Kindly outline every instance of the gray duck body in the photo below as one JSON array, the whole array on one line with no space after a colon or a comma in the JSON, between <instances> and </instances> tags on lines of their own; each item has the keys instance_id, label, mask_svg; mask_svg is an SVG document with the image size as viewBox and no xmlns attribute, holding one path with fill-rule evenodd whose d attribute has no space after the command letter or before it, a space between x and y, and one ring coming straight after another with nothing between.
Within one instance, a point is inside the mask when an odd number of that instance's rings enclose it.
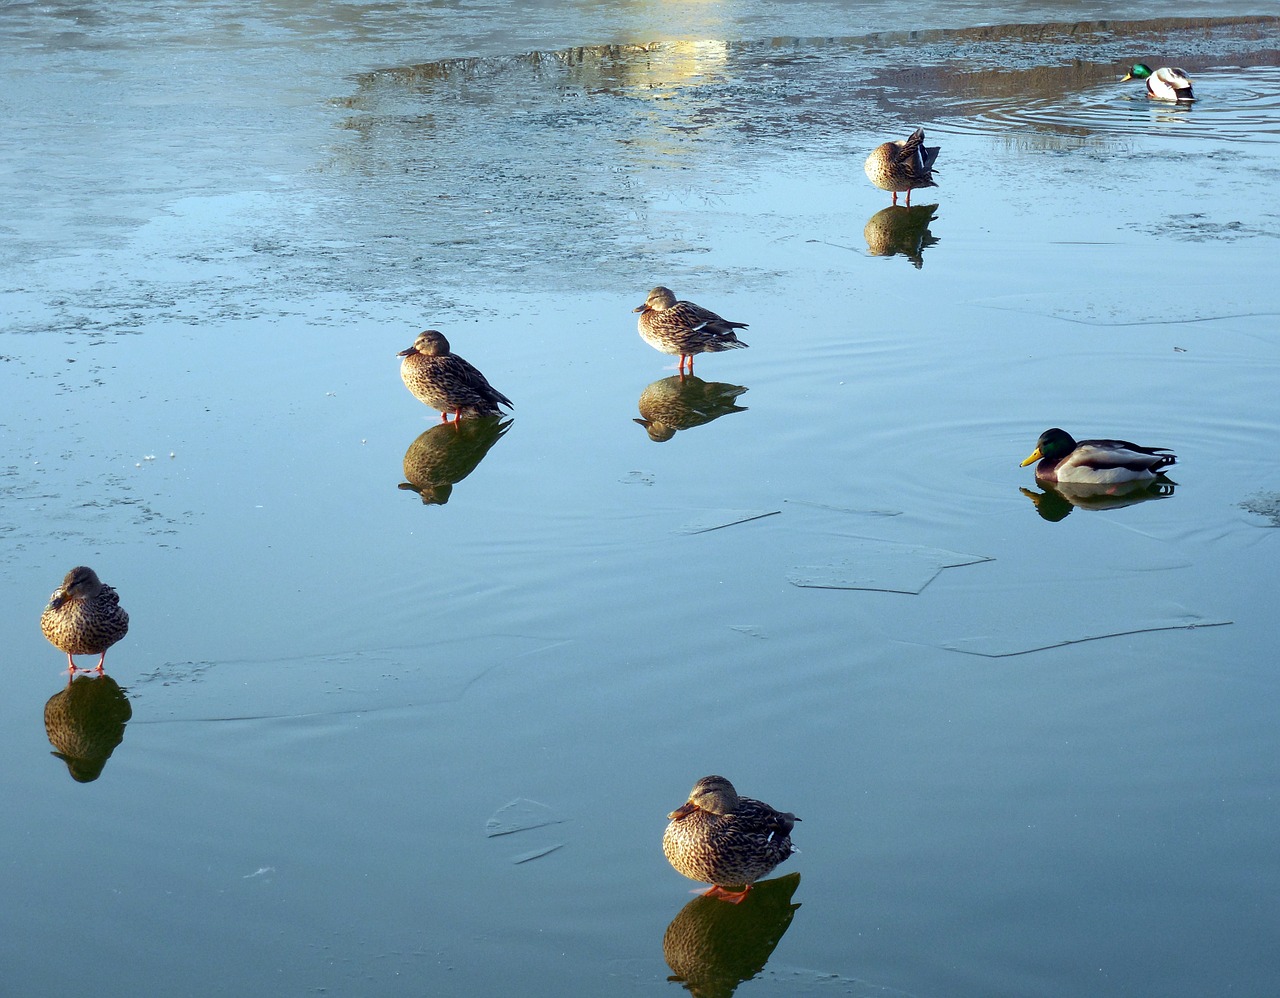
<instances>
[{"instance_id":1,"label":"gray duck body","mask_svg":"<svg viewBox=\"0 0 1280 998\"><path fill-rule=\"evenodd\" d=\"M54 646L67 654L70 668L75 671L74 655L99 654L98 670L102 669L106 650L127 634L130 616L119 604L119 597L115 589L102 583L94 571L86 566L77 566L66 574L62 586L53 593L41 616L41 628L44 635Z\"/></svg>"},{"instance_id":2,"label":"gray duck body","mask_svg":"<svg viewBox=\"0 0 1280 998\"><path fill-rule=\"evenodd\" d=\"M738 795L728 779L715 775L701 778L694 787L686 804L672 813L663 837L664 853L674 868L687 878L721 887L746 887L766 875L795 852L790 836L797 818L793 813L779 811L760 801Z\"/></svg>"},{"instance_id":3,"label":"gray duck body","mask_svg":"<svg viewBox=\"0 0 1280 998\"><path fill-rule=\"evenodd\" d=\"M499 415L501 405L513 409L513 403L504 395L493 388L485 376L471 363L451 352L449 342L438 330L426 330L417 337L413 346L400 352L402 380L411 393L425 404L441 411L444 420L451 411L458 417Z\"/></svg>"}]
</instances>

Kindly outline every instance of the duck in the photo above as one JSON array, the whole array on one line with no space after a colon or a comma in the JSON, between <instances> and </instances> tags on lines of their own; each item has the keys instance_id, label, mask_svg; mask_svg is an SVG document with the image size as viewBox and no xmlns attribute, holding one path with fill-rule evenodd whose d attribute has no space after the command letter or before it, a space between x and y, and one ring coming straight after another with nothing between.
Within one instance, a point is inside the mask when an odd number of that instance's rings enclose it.
<instances>
[{"instance_id":1,"label":"duck","mask_svg":"<svg viewBox=\"0 0 1280 998\"><path fill-rule=\"evenodd\" d=\"M1132 66L1120 82L1125 82L1136 79L1145 80L1147 96L1152 99L1176 102L1191 102L1195 100L1192 82L1184 70L1179 68L1163 67L1153 70L1145 64L1139 63Z\"/></svg>"},{"instance_id":2,"label":"duck","mask_svg":"<svg viewBox=\"0 0 1280 998\"><path fill-rule=\"evenodd\" d=\"M716 313L688 301L678 300L673 292L665 286L656 286L649 292L644 303L632 311L640 314L638 321L639 334L645 342L660 352L679 356L679 372L683 376L687 359L689 373L693 374L693 358L695 354L745 348L750 345L740 340L734 330L748 328L749 324L727 320Z\"/></svg>"},{"instance_id":3,"label":"duck","mask_svg":"<svg viewBox=\"0 0 1280 998\"><path fill-rule=\"evenodd\" d=\"M42 633L55 647L67 654L69 673L73 675L78 671L103 673L106 651L128 633L129 615L120 605L118 594L114 588L102 583L95 571L87 566L76 566L66 573L62 585L54 591L40 618ZM78 670L73 655L100 654L95 670Z\"/></svg>"},{"instance_id":4,"label":"duck","mask_svg":"<svg viewBox=\"0 0 1280 998\"><path fill-rule=\"evenodd\" d=\"M479 370L463 358L452 353L447 338L437 330L429 329L419 334L410 348L400 352L402 380L411 393L425 404L441 411L441 422L447 422L451 411L457 421L464 415L480 417L500 414L499 405L513 408L512 401L494 388Z\"/></svg>"},{"instance_id":5,"label":"duck","mask_svg":"<svg viewBox=\"0 0 1280 998\"><path fill-rule=\"evenodd\" d=\"M910 208L910 194L913 189L937 186L932 177L933 166L941 147L924 147L924 131L918 127L904 142L889 141L877 146L865 160L864 171L871 182L880 189L892 192L893 197L892 204L896 206L899 192L906 192L906 206Z\"/></svg>"},{"instance_id":6,"label":"duck","mask_svg":"<svg viewBox=\"0 0 1280 998\"><path fill-rule=\"evenodd\" d=\"M1065 431L1056 427L1047 430L1039 436L1035 450L1021 462L1022 468L1038 461L1034 476L1041 481L1083 484L1104 484L1151 481L1163 476L1163 469L1176 463L1176 455L1166 448L1144 447L1124 440L1102 439L1075 440Z\"/></svg>"},{"instance_id":7,"label":"duck","mask_svg":"<svg viewBox=\"0 0 1280 998\"><path fill-rule=\"evenodd\" d=\"M753 883L766 875L795 852L789 835L798 819L794 814L777 810L761 801L739 795L731 782L723 776L709 774L696 782L685 803L668 815L670 821L663 835L663 852L676 871L691 879L712 884L703 895L737 903L745 899Z\"/></svg>"}]
</instances>

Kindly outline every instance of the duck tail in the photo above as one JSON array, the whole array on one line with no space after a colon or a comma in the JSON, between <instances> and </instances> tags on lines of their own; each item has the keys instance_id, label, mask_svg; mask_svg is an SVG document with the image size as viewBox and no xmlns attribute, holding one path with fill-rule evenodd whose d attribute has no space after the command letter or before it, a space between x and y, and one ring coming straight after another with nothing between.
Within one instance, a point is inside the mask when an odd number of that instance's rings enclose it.
<instances>
[{"instance_id":1,"label":"duck tail","mask_svg":"<svg viewBox=\"0 0 1280 998\"><path fill-rule=\"evenodd\" d=\"M746 348L750 345L740 340L734 332L725 332L717 335L715 339L708 345L708 352L718 352L731 349Z\"/></svg>"}]
</instances>

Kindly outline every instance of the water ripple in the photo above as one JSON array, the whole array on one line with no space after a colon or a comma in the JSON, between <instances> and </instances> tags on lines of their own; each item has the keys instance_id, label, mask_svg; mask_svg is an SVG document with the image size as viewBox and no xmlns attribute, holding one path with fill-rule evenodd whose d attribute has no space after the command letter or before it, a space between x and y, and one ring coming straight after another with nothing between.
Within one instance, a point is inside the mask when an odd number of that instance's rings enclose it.
<instances>
[{"instance_id":1,"label":"water ripple","mask_svg":"<svg viewBox=\"0 0 1280 998\"><path fill-rule=\"evenodd\" d=\"M1275 143L1280 140L1280 66L1266 65L1243 68L1217 68L1193 74L1198 100L1193 104L1176 105L1148 99L1140 86L1119 83L1115 77L1076 89L1070 87L1079 74L1063 69L1041 68L1016 74L989 72L983 75L1029 77L1026 87L1008 86L996 101L958 95L953 114L934 125L931 131L954 134L1001 135L1015 130L1044 134L1043 146L1104 144L1116 139L1154 135L1245 143ZM1111 72L1109 67L1098 67L1098 74Z\"/></svg>"}]
</instances>

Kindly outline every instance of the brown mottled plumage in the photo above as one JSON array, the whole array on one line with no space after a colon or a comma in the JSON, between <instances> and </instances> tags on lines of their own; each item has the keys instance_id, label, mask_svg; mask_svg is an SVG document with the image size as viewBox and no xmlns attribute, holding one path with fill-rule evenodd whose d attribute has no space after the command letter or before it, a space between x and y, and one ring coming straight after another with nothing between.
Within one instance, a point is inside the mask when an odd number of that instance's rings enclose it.
<instances>
[{"instance_id":1,"label":"brown mottled plumage","mask_svg":"<svg viewBox=\"0 0 1280 998\"><path fill-rule=\"evenodd\" d=\"M47 736L56 750L55 755L66 763L70 774L77 782L91 782L97 778L116 747L122 742L126 724L132 717L131 707L124 691L109 675L93 676L73 676L65 688L52 696L45 705L44 719Z\"/></svg>"},{"instance_id":2,"label":"brown mottled plumage","mask_svg":"<svg viewBox=\"0 0 1280 998\"><path fill-rule=\"evenodd\" d=\"M871 152L864 164L864 171L874 185L893 194L892 204L896 205L898 192L906 192L906 204L909 208L911 190L938 185L932 179L933 166L941 147L924 147L924 130L916 129L904 142L885 142Z\"/></svg>"},{"instance_id":3,"label":"brown mottled plumage","mask_svg":"<svg viewBox=\"0 0 1280 998\"><path fill-rule=\"evenodd\" d=\"M678 301L670 289L659 285L650 291L644 303L632 311L640 314L638 325L640 336L650 345L661 352L680 356L679 369L682 374L687 360L690 374L693 370L693 355L705 352L715 352L748 347L746 343L739 340L733 329L748 328L748 324L730 321L709 310L687 301Z\"/></svg>"},{"instance_id":4,"label":"brown mottled plumage","mask_svg":"<svg viewBox=\"0 0 1280 998\"><path fill-rule=\"evenodd\" d=\"M60 588L53 593L41 617L41 626L44 636L56 647L67 654L70 672L76 671L73 655L100 654L96 670L102 673L106 650L127 634L129 616L119 604L119 598L114 588L103 584L93 570L84 566L78 566L67 573Z\"/></svg>"},{"instance_id":5,"label":"brown mottled plumage","mask_svg":"<svg viewBox=\"0 0 1280 998\"><path fill-rule=\"evenodd\" d=\"M722 776L712 775L700 779L693 788L686 803L669 815L670 820L663 837L664 853L675 869L686 877L714 885L706 894L737 902L745 897L752 883L770 872L795 851L790 839L791 830L798 819L794 814L779 811L760 801L738 795L731 782Z\"/></svg>"},{"instance_id":6,"label":"brown mottled plumage","mask_svg":"<svg viewBox=\"0 0 1280 998\"><path fill-rule=\"evenodd\" d=\"M407 388L422 402L441 411L443 421L447 421L450 411L459 419L464 415L483 416L500 414L500 405L513 409L513 403L504 395L493 388L483 374L466 360L452 353L447 339L437 330L427 330L418 335L413 346L399 353L402 358L401 377Z\"/></svg>"}]
</instances>

